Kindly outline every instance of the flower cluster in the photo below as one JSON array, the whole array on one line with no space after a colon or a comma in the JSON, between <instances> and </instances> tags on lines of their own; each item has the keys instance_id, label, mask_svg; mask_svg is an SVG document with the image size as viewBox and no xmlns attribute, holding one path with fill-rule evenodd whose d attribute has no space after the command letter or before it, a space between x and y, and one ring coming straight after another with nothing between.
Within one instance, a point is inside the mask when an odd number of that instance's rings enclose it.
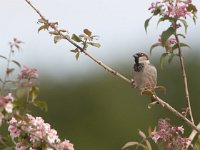
<instances>
[{"instance_id":1,"label":"flower cluster","mask_svg":"<svg viewBox=\"0 0 200 150\"><path fill-rule=\"evenodd\" d=\"M32 86L33 84L32 78L33 79L38 79L39 76L37 72L37 69L33 68L29 68L29 67L24 65L23 68L18 76L18 79L21 80L21 85L24 86Z\"/></svg>"},{"instance_id":2,"label":"flower cluster","mask_svg":"<svg viewBox=\"0 0 200 150\"><path fill-rule=\"evenodd\" d=\"M176 149L182 149L186 148L187 144L190 140L189 138L184 138L179 134L183 134L184 130L184 128L182 126L178 127L173 126L169 123L169 119L160 119L158 122L158 130L154 132L152 132L152 138L155 142L156 143L164 144L165 148L165 149L169 150Z\"/></svg>"},{"instance_id":3,"label":"flower cluster","mask_svg":"<svg viewBox=\"0 0 200 150\"><path fill-rule=\"evenodd\" d=\"M37 69L33 68L33 69L28 67L24 65L22 70L21 71L21 72L18 77L18 79L22 80L23 79L30 79L28 80L33 79L37 79L39 75L38 76Z\"/></svg>"},{"instance_id":4,"label":"flower cluster","mask_svg":"<svg viewBox=\"0 0 200 150\"><path fill-rule=\"evenodd\" d=\"M5 110L6 113L12 113L13 111L13 103L14 99L11 93L9 93L5 96L1 96L0 94L0 109L1 107L0 112L0 125L2 121L2 120L4 117L3 113L1 113Z\"/></svg>"},{"instance_id":5,"label":"flower cluster","mask_svg":"<svg viewBox=\"0 0 200 150\"><path fill-rule=\"evenodd\" d=\"M51 130L50 124L44 122L44 120L40 117L33 117L32 115L28 114L27 114L25 118L22 120L18 120L14 117L10 120L8 130L12 139L16 141L16 150L24 150L28 149L33 150L44 148L50 150L58 149L61 150L74 150L73 145L67 140L61 141L58 136L56 130L52 129Z\"/></svg>"},{"instance_id":6,"label":"flower cluster","mask_svg":"<svg viewBox=\"0 0 200 150\"><path fill-rule=\"evenodd\" d=\"M186 16L191 16L192 14L188 8L189 6L190 3L191 5L192 0L180 0L182 1L178 0L162 0L152 3L150 7L149 8L150 11L154 14L160 14L162 16L166 17L179 18L183 17L186 18Z\"/></svg>"},{"instance_id":7,"label":"flower cluster","mask_svg":"<svg viewBox=\"0 0 200 150\"><path fill-rule=\"evenodd\" d=\"M174 38L170 37L172 38L167 39L164 46L168 52L171 52L173 47L177 42L176 38ZM161 38L161 34L158 39L158 41L157 45L162 46Z\"/></svg>"}]
</instances>

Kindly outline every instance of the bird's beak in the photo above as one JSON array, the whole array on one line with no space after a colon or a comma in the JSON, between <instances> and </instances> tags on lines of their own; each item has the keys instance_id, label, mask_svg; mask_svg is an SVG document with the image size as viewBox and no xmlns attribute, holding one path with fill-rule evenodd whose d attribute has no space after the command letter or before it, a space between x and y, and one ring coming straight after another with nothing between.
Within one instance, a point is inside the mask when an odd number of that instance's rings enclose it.
<instances>
[{"instance_id":1,"label":"bird's beak","mask_svg":"<svg viewBox=\"0 0 200 150\"><path fill-rule=\"evenodd\" d=\"M137 58L139 56L136 54L132 56L135 58Z\"/></svg>"}]
</instances>

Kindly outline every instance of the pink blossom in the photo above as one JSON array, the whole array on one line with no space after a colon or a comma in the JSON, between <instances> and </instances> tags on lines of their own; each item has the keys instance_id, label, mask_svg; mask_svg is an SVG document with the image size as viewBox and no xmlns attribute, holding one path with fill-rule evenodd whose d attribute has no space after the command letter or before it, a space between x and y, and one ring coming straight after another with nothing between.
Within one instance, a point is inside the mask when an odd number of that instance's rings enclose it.
<instances>
[{"instance_id":1,"label":"pink blossom","mask_svg":"<svg viewBox=\"0 0 200 150\"><path fill-rule=\"evenodd\" d=\"M58 149L67 150L74 150L73 144L72 144L67 140L65 139L64 141L60 143L58 147L60 148Z\"/></svg>"},{"instance_id":2,"label":"pink blossom","mask_svg":"<svg viewBox=\"0 0 200 150\"><path fill-rule=\"evenodd\" d=\"M156 12L160 14L160 15L164 17L181 18L181 17L186 18L186 16L190 16L193 14L187 9L189 5L192 1L190 0L181 0L183 1L175 0L162 0L160 1L159 1L152 3L150 7L149 6L149 10L151 10L151 13L155 13Z\"/></svg>"},{"instance_id":3,"label":"pink blossom","mask_svg":"<svg viewBox=\"0 0 200 150\"><path fill-rule=\"evenodd\" d=\"M27 80L33 79L37 79L39 75L38 76L37 69L33 68L33 69L26 66L23 66L23 69L22 69L20 74L18 75L18 79L22 80L23 79L29 79Z\"/></svg>"},{"instance_id":4,"label":"pink blossom","mask_svg":"<svg viewBox=\"0 0 200 150\"><path fill-rule=\"evenodd\" d=\"M14 99L12 95L12 93L8 93L8 95L4 96L0 96L0 106L5 106L6 103L11 100L13 103Z\"/></svg>"},{"instance_id":5,"label":"pink blossom","mask_svg":"<svg viewBox=\"0 0 200 150\"><path fill-rule=\"evenodd\" d=\"M15 147L15 150L26 150L26 146L21 143L17 143Z\"/></svg>"},{"instance_id":6,"label":"pink blossom","mask_svg":"<svg viewBox=\"0 0 200 150\"><path fill-rule=\"evenodd\" d=\"M22 130L18 129L17 125L17 121L14 117L10 120L8 130L10 133L10 135L12 138L19 137L21 133L21 131Z\"/></svg>"},{"instance_id":7,"label":"pink blossom","mask_svg":"<svg viewBox=\"0 0 200 150\"><path fill-rule=\"evenodd\" d=\"M14 99L12 95L12 93L8 93L8 95L3 98L6 100L11 100L13 103Z\"/></svg>"},{"instance_id":8,"label":"pink blossom","mask_svg":"<svg viewBox=\"0 0 200 150\"><path fill-rule=\"evenodd\" d=\"M5 104L5 109L8 113L12 113L13 111L13 104L10 102L9 102Z\"/></svg>"},{"instance_id":9,"label":"pink blossom","mask_svg":"<svg viewBox=\"0 0 200 150\"><path fill-rule=\"evenodd\" d=\"M160 119L158 122L158 130L152 133L152 139L153 139L155 143L163 143L165 147L165 149L169 150L176 149L185 149L188 141L190 141L190 139L188 138L184 138L180 135L183 134L184 128L182 126L176 127L177 126L173 126L169 123L169 119Z\"/></svg>"},{"instance_id":10,"label":"pink blossom","mask_svg":"<svg viewBox=\"0 0 200 150\"><path fill-rule=\"evenodd\" d=\"M28 114L27 113L27 118L24 120L17 121L14 117L10 120L8 129L10 133L11 137L16 138L20 138L20 141L27 141L27 143L29 143L30 147L29 145L30 150L34 150L34 148L41 148L40 147L40 145L38 145L39 147L34 147L33 149L32 145L34 145L34 143L40 143L42 140L44 143L44 138L48 143L46 149L52 150L50 149L52 148L48 147L48 144L50 144L56 147L61 150L74 150L73 145L66 140L62 142L57 134L57 132L55 129L51 129L50 124L44 122L44 120L40 117L33 117L32 115ZM29 136L24 139L24 132ZM23 150L23 145L21 142L22 146L20 146L21 150Z\"/></svg>"},{"instance_id":11,"label":"pink blossom","mask_svg":"<svg viewBox=\"0 0 200 150\"><path fill-rule=\"evenodd\" d=\"M166 40L168 41L166 41L164 46L166 47L167 51L171 51L172 48L177 42L176 38L172 38L172 37L168 39ZM161 34L158 39L158 43L157 44L161 46L162 45L161 38Z\"/></svg>"}]
</instances>

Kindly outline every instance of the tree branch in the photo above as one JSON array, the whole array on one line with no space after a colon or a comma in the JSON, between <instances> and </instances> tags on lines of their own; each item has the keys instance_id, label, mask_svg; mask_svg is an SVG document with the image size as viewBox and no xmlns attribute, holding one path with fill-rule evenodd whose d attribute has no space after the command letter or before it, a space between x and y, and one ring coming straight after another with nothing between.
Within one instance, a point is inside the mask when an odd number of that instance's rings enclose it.
<instances>
[{"instance_id":1,"label":"tree branch","mask_svg":"<svg viewBox=\"0 0 200 150\"><path fill-rule=\"evenodd\" d=\"M33 6L29 0L25 0L36 12L41 18L41 19L46 20L46 24L47 24L57 33L64 39L71 43L73 45L86 55L89 57L100 66L104 68L105 70L114 75L125 81L130 84L133 82L118 72L114 70L99 60L95 57L93 56L86 50L81 47L73 41L71 40L69 36L67 36L60 32L59 31L56 26L52 26L44 16ZM189 120L175 109L163 100L155 95L153 95L152 98L156 101L158 101L160 105L167 109L177 116L179 118L185 121L191 128L195 130L199 133L200 133L200 130L196 127L194 123Z\"/></svg>"},{"instance_id":2,"label":"tree branch","mask_svg":"<svg viewBox=\"0 0 200 150\"><path fill-rule=\"evenodd\" d=\"M181 67L183 78L184 84L185 94L187 102L187 107L191 121L194 123L194 121L191 107L189 94L188 87L187 77L186 74L184 62L182 51L180 45L179 39L176 33L175 32L175 36L178 46L178 54L180 61Z\"/></svg>"}]
</instances>

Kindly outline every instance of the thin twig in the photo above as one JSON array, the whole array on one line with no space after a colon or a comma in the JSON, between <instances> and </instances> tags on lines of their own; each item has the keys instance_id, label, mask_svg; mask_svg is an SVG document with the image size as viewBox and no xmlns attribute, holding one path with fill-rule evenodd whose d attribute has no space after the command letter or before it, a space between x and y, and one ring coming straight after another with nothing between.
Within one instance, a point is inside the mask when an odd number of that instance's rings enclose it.
<instances>
[{"instance_id":1,"label":"thin twig","mask_svg":"<svg viewBox=\"0 0 200 150\"><path fill-rule=\"evenodd\" d=\"M93 56L87 51L81 47L73 41L67 36L63 34L54 26L52 26L50 25L51 28L58 33L62 38L67 40L68 41L82 52L89 57L99 65L105 69L105 70L114 75L125 81L130 84L133 82L118 72L114 70ZM170 105L160 98L155 95L152 96L154 100L159 102L159 104L170 111L178 117L185 121L191 128L195 130L199 133L200 133L200 130L196 127L194 123L189 120L175 109ZM31 3L29 0L25 0L36 12L43 20L47 20Z\"/></svg>"},{"instance_id":2,"label":"thin twig","mask_svg":"<svg viewBox=\"0 0 200 150\"><path fill-rule=\"evenodd\" d=\"M195 130L193 130L188 138L191 140L187 142L186 150L187 149L188 149L194 139L197 134L197 131ZM198 129L200 129L200 122L197 126Z\"/></svg>"},{"instance_id":3,"label":"thin twig","mask_svg":"<svg viewBox=\"0 0 200 150\"><path fill-rule=\"evenodd\" d=\"M10 50L7 60L7 63L5 71L5 75L3 80L2 83L1 92L0 90L1 93L0 94L2 94L3 96L5 88L7 82L8 74L9 76L8 72L10 64L12 52L13 50L11 47Z\"/></svg>"},{"instance_id":4,"label":"thin twig","mask_svg":"<svg viewBox=\"0 0 200 150\"><path fill-rule=\"evenodd\" d=\"M187 102L187 110L188 108L190 118L193 123L194 123L194 121L191 107L189 94L188 87L187 77L186 74L184 62L182 51L180 45L179 39L176 33L175 32L175 36L178 46L178 54L180 61L181 67L183 78L184 84L185 94Z\"/></svg>"}]
</instances>

